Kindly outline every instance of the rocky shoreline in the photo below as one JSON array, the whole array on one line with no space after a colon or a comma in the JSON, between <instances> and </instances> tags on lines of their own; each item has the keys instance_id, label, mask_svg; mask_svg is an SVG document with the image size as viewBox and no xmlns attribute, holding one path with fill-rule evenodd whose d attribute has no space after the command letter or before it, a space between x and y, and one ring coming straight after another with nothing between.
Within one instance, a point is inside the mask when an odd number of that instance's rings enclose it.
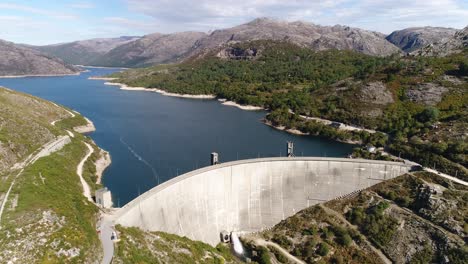
<instances>
[{"instance_id":1,"label":"rocky shoreline","mask_svg":"<svg viewBox=\"0 0 468 264\"><path fill-rule=\"evenodd\" d=\"M96 129L93 122L87 118L85 117L84 117L87 122L87 124L82 126L74 127L73 129L77 132L82 134L87 133L94 132Z\"/></svg>"},{"instance_id":2,"label":"rocky shoreline","mask_svg":"<svg viewBox=\"0 0 468 264\"><path fill-rule=\"evenodd\" d=\"M167 92L163 90L155 88L136 87L132 87L125 84L120 83L108 82L103 83L106 85L113 86L119 86L120 90L137 91L155 92L166 96L183 98L198 99L214 99L217 97L214 95L201 95L181 94Z\"/></svg>"},{"instance_id":3,"label":"rocky shoreline","mask_svg":"<svg viewBox=\"0 0 468 264\"><path fill-rule=\"evenodd\" d=\"M95 161L96 173L97 178L96 180L96 184L101 184L102 182L102 176L105 170L111 165L112 161L109 152L99 148L100 150L100 157L99 159Z\"/></svg>"},{"instance_id":4,"label":"rocky shoreline","mask_svg":"<svg viewBox=\"0 0 468 264\"><path fill-rule=\"evenodd\" d=\"M256 111L267 110L262 107L250 105L242 105L237 103L233 101L229 101L226 99L217 99L223 104L221 105L229 106L233 106L243 110L250 111Z\"/></svg>"}]
</instances>

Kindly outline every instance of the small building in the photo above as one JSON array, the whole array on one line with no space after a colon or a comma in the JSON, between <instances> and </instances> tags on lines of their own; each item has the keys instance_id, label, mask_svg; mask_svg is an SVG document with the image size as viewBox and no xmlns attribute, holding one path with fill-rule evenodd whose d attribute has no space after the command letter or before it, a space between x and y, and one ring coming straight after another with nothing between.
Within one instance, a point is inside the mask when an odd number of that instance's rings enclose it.
<instances>
[{"instance_id":1,"label":"small building","mask_svg":"<svg viewBox=\"0 0 468 264\"><path fill-rule=\"evenodd\" d=\"M111 191L106 188L108 187L104 187L95 191L96 202L100 207L105 208L111 208L113 205L111 193Z\"/></svg>"}]
</instances>

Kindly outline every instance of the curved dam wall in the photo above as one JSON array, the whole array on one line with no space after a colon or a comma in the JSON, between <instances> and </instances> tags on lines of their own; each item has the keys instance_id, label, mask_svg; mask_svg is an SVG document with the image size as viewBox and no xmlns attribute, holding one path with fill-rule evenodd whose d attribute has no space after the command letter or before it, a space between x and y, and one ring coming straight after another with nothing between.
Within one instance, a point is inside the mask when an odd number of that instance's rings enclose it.
<instances>
[{"instance_id":1,"label":"curved dam wall","mask_svg":"<svg viewBox=\"0 0 468 264\"><path fill-rule=\"evenodd\" d=\"M367 160L328 158L270 158L236 161L208 167L187 173L164 183L143 194L117 211L114 222L126 226L133 226L152 231L164 231L215 245L220 242L220 232L224 230L252 232L271 227L288 217L309 206L336 198L361 189L367 188L382 181L396 177L409 171L411 166L401 163Z\"/></svg>"}]
</instances>

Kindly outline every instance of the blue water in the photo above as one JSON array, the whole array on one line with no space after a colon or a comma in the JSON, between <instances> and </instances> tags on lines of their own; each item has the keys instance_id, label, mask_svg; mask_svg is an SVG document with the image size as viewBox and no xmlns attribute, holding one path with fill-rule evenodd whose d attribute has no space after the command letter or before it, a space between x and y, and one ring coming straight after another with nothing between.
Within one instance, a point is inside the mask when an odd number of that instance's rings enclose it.
<instances>
[{"instance_id":1,"label":"blue water","mask_svg":"<svg viewBox=\"0 0 468 264\"><path fill-rule=\"evenodd\" d=\"M353 146L316 137L297 136L273 129L259 122L266 114L262 111L256 112L244 111L237 108L224 106L215 100L199 100L176 98L148 92L123 91L113 86L104 86L104 81L88 80L89 76L98 76L113 73L116 69L90 69L90 71L77 76L53 77L36 77L12 79L0 79L0 85L31 94L64 105L81 113L93 121L98 131L89 135L102 148L109 151L112 157L112 164L104 173L103 182L112 192L115 205L123 206L141 193L165 181L191 170L209 165L210 153L214 151L220 153L220 162L240 159L286 155L286 141L294 141L296 155L342 157L350 153Z\"/></svg>"}]
</instances>

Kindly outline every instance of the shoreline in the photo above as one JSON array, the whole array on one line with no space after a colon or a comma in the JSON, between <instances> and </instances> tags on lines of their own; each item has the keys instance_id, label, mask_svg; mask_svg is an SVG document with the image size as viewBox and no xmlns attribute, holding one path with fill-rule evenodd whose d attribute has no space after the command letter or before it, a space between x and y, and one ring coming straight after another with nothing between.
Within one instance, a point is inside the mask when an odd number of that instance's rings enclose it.
<instances>
[{"instance_id":1,"label":"shoreline","mask_svg":"<svg viewBox=\"0 0 468 264\"><path fill-rule=\"evenodd\" d=\"M236 107L242 110L251 111L262 111L266 110L265 108L257 106L249 105L242 105L237 103L233 101L229 101L226 99L218 99L219 102L221 102L221 104L227 106L231 106Z\"/></svg>"},{"instance_id":2,"label":"shoreline","mask_svg":"<svg viewBox=\"0 0 468 264\"><path fill-rule=\"evenodd\" d=\"M311 135L310 133L306 133L301 131L297 129L290 129L292 128L286 129L286 127L284 126L276 126L274 125L269 121L265 119L261 119L263 120L261 121L263 124L278 130L286 132L290 134L301 136L311 136L320 137L320 135ZM343 143L354 145L361 145L362 143L363 142L348 140L350 141L346 141L334 139L327 138L330 140Z\"/></svg>"},{"instance_id":3,"label":"shoreline","mask_svg":"<svg viewBox=\"0 0 468 264\"><path fill-rule=\"evenodd\" d=\"M163 90L155 88L136 87L132 87L125 84L120 83L108 82L103 83L106 85L113 86L119 86L121 90L134 91L155 92L166 96L182 98L199 99L214 99L217 97L214 95L201 95L181 94L167 92Z\"/></svg>"},{"instance_id":4,"label":"shoreline","mask_svg":"<svg viewBox=\"0 0 468 264\"><path fill-rule=\"evenodd\" d=\"M87 80L100 80L111 81L116 80L119 78L104 77L96 76L92 76L87 78L89 79Z\"/></svg>"},{"instance_id":5,"label":"shoreline","mask_svg":"<svg viewBox=\"0 0 468 264\"><path fill-rule=\"evenodd\" d=\"M112 161L111 157L108 151L106 151L102 149L98 146L100 155L100 158L95 161L96 173L97 178L96 180L96 184L102 184L102 177L105 170L111 165Z\"/></svg>"},{"instance_id":6,"label":"shoreline","mask_svg":"<svg viewBox=\"0 0 468 264\"><path fill-rule=\"evenodd\" d=\"M36 77L54 77L73 76L77 76L86 71L79 71L81 72L66 74L40 74L22 75L8 75L0 76L0 78L6 78L4 79L11 78L17 78Z\"/></svg>"},{"instance_id":7,"label":"shoreline","mask_svg":"<svg viewBox=\"0 0 468 264\"><path fill-rule=\"evenodd\" d=\"M269 121L265 119L263 119L262 122L264 124L275 129L286 132L292 134L300 136L307 136L311 135L309 133L305 133L297 129L286 129L286 127L284 126L276 126L274 125Z\"/></svg>"},{"instance_id":8,"label":"shoreline","mask_svg":"<svg viewBox=\"0 0 468 264\"><path fill-rule=\"evenodd\" d=\"M121 69L125 70L130 69L132 68L116 67L110 67L100 66L96 66L80 65L73 65L75 66L89 68L104 69Z\"/></svg>"},{"instance_id":9,"label":"shoreline","mask_svg":"<svg viewBox=\"0 0 468 264\"><path fill-rule=\"evenodd\" d=\"M93 122L86 117L83 116L87 123L86 125L74 127L73 130L78 133L83 134L90 133L96 131L96 129Z\"/></svg>"}]
</instances>

